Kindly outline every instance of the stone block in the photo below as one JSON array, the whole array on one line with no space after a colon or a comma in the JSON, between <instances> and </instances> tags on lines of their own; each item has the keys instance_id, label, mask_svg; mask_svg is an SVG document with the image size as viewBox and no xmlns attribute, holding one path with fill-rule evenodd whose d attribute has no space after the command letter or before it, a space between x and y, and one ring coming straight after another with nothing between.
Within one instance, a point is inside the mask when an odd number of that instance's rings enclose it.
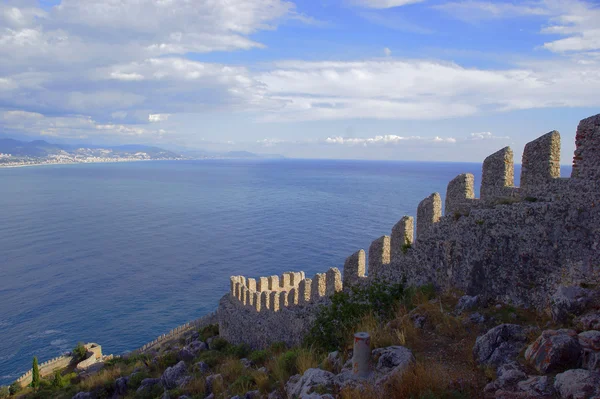
<instances>
[{"instance_id":1,"label":"stone block","mask_svg":"<svg viewBox=\"0 0 600 399\"><path fill-rule=\"evenodd\" d=\"M420 202L417 211L417 238L420 238L423 233L428 230L431 226L439 221L442 215L442 203L440 193L435 193Z\"/></svg>"},{"instance_id":2,"label":"stone block","mask_svg":"<svg viewBox=\"0 0 600 399\"><path fill-rule=\"evenodd\" d=\"M342 278L341 273L338 268L330 268L326 274L326 296L330 296L337 292L342 291L343 287L342 282Z\"/></svg>"},{"instance_id":3,"label":"stone block","mask_svg":"<svg viewBox=\"0 0 600 399\"><path fill-rule=\"evenodd\" d=\"M291 272L285 272L287 273L283 273L281 277L279 282L280 284L280 289L284 290L288 290L292 287L291 280L292 282L292 277Z\"/></svg>"},{"instance_id":4,"label":"stone block","mask_svg":"<svg viewBox=\"0 0 600 399\"><path fill-rule=\"evenodd\" d=\"M242 286L240 282L236 282L234 288L234 297L239 301L241 298L241 288Z\"/></svg>"},{"instance_id":5,"label":"stone block","mask_svg":"<svg viewBox=\"0 0 600 399\"><path fill-rule=\"evenodd\" d=\"M600 114L581 120L577 128L576 139L576 149L574 155L572 174L573 178L595 181L600 180Z\"/></svg>"},{"instance_id":6,"label":"stone block","mask_svg":"<svg viewBox=\"0 0 600 399\"><path fill-rule=\"evenodd\" d=\"M282 309L288 307L288 297L289 293L286 291L281 291L279 297L279 308Z\"/></svg>"},{"instance_id":7,"label":"stone block","mask_svg":"<svg viewBox=\"0 0 600 399\"><path fill-rule=\"evenodd\" d=\"M261 310L266 311L264 310L268 310L271 308L270 303L270 293L267 291L262 291L260 294L260 296Z\"/></svg>"},{"instance_id":8,"label":"stone block","mask_svg":"<svg viewBox=\"0 0 600 399\"><path fill-rule=\"evenodd\" d=\"M475 197L474 184L474 176L469 173L459 175L448 184L445 203L445 216L452 216L458 213L463 214L467 214Z\"/></svg>"},{"instance_id":9,"label":"stone block","mask_svg":"<svg viewBox=\"0 0 600 399\"><path fill-rule=\"evenodd\" d=\"M390 243L391 247L390 252L392 262L404 255L408 248L412 246L414 241L414 218L409 216L404 216L393 228Z\"/></svg>"},{"instance_id":10,"label":"stone block","mask_svg":"<svg viewBox=\"0 0 600 399\"><path fill-rule=\"evenodd\" d=\"M266 291L270 288L269 287L268 277L260 277L257 281L257 291L262 292L262 291Z\"/></svg>"},{"instance_id":11,"label":"stone block","mask_svg":"<svg viewBox=\"0 0 600 399\"><path fill-rule=\"evenodd\" d=\"M319 273L314 276L312 280L311 293L312 301L315 302L320 298L326 295L326 273Z\"/></svg>"},{"instance_id":12,"label":"stone block","mask_svg":"<svg viewBox=\"0 0 600 399\"><path fill-rule=\"evenodd\" d=\"M299 305L304 305L310 303L311 299L311 293L312 281L310 278L306 278L300 282L298 291L299 293Z\"/></svg>"},{"instance_id":13,"label":"stone block","mask_svg":"<svg viewBox=\"0 0 600 399\"><path fill-rule=\"evenodd\" d=\"M240 302L243 304L241 305L245 305L247 304L248 296L248 289L246 286L242 286L241 289L241 295Z\"/></svg>"},{"instance_id":14,"label":"stone block","mask_svg":"<svg viewBox=\"0 0 600 399\"><path fill-rule=\"evenodd\" d=\"M361 278L365 277L366 261L365 251L361 249L350 256L346 260L344 265L343 278L343 285L347 287L354 285Z\"/></svg>"},{"instance_id":15,"label":"stone block","mask_svg":"<svg viewBox=\"0 0 600 399\"><path fill-rule=\"evenodd\" d=\"M302 272L292 272L290 276L291 282L290 281L291 286L296 287L298 287L299 283L304 279L304 273Z\"/></svg>"},{"instance_id":16,"label":"stone block","mask_svg":"<svg viewBox=\"0 0 600 399\"><path fill-rule=\"evenodd\" d=\"M257 312L260 312L262 307L261 300L261 292L255 291L253 294L253 301L254 307Z\"/></svg>"},{"instance_id":17,"label":"stone block","mask_svg":"<svg viewBox=\"0 0 600 399\"><path fill-rule=\"evenodd\" d=\"M482 200L492 200L496 198L508 196L510 189L514 187L514 155L511 147L506 147L489 156L484 160L482 172L482 178L480 194Z\"/></svg>"},{"instance_id":18,"label":"stone block","mask_svg":"<svg viewBox=\"0 0 600 399\"><path fill-rule=\"evenodd\" d=\"M275 275L268 277L268 289L272 291L276 291L279 290L279 276Z\"/></svg>"},{"instance_id":19,"label":"stone block","mask_svg":"<svg viewBox=\"0 0 600 399\"><path fill-rule=\"evenodd\" d=\"M540 185L544 185L552 180L560 177L560 154L561 146L560 135L557 131L553 131L542 136L526 145L523 154L521 176L521 187L525 188Z\"/></svg>"},{"instance_id":20,"label":"stone block","mask_svg":"<svg viewBox=\"0 0 600 399\"><path fill-rule=\"evenodd\" d=\"M278 291L273 291L269 293L270 297L269 301L270 305L270 309L274 312L278 312L280 309L280 292Z\"/></svg>"},{"instance_id":21,"label":"stone block","mask_svg":"<svg viewBox=\"0 0 600 399\"><path fill-rule=\"evenodd\" d=\"M391 260L391 240L389 236L383 236L373 241L369 248L368 259L368 276L375 276L379 274L383 269L383 267L389 265Z\"/></svg>"},{"instance_id":22,"label":"stone block","mask_svg":"<svg viewBox=\"0 0 600 399\"><path fill-rule=\"evenodd\" d=\"M246 284L249 290L254 291L255 291L257 290L257 286L256 279L252 278L248 278L247 280L247 284Z\"/></svg>"}]
</instances>

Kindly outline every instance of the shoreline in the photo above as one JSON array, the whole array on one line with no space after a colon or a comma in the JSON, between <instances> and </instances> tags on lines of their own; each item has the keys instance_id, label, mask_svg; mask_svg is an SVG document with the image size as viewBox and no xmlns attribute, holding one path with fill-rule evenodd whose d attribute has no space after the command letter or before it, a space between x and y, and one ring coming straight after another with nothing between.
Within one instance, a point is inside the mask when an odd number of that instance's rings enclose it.
<instances>
[{"instance_id":1,"label":"shoreline","mask_svg":"<svg viewBox=\"0 0 600 399\"><path fill-rule=\"evenodd\" d=\"M21 168L28 167L51 166L73 165L88 164L104 164L127 163L138 162L161 161L182 161L188 159L140 159L136 160L132 159L133 160L122 160L104 161L82 162L71 162L49 163L44 162L36 163L26 164L4 165L0 164L0 169L4 169Z\"/></svg>"}]
</instances>

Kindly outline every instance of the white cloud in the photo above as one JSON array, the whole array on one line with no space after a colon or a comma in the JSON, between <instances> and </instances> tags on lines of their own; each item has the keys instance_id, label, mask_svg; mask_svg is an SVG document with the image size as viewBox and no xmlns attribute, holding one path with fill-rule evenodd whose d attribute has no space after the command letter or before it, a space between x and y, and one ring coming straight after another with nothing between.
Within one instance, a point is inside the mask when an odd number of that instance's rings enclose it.
<instances>
[{"instance_id":1,"label":"white cloud","mask_svg":"<svg viewBox=\"0 0 600 399\"><path fill-rule=\"evenodd\" d=\"M456 139L452 138L444 138L438 137L430 138L426 138L418 136L410 136L406 137L395 135L380 135L370 138L346 138L338 136L334 137L328 137L323 141L328 144L353 145L362 145L364 146L376 144L396 144L408 142L427 143L435 144L436 143L456 143Z\"/></svg>"},{"instance_id":2,"label":"white cloud","mask_svg":"<svg viewBox=\"0 0 600 399\"><path fill-rule=\"evenodd\" d=\"M469 140L492 140L499 139L506 140L511 138L507 136L496 136L490 132L480 132L476 133L471 133Z\"/></svg>"},{"instance_id":3,"label":"white cloud","mask_svg":"<svg viewBox=\"0 0 600 399\"><path fill-rule=\"evenodd\" d=\"M148 122L163 122L168 120L171 115L169 114L149 114L148 120L150 121Z\"/></svg>"},{"instance_id":4,"label":"white cloud","mask_svg":"<svg viewBox=\"0 0 600 399\"><path fill-rule=\"evenodd\" d=\"M383 9L403 6L411 4L420 3L426 0L351 0L352 3L359 6L368 8Z\"/></svg>"},{"instance_id":5,"label":"white cloud","mask_svg":"<svg viewBox=\"0 0 600 399\"><path fill-rule=\"evenodd\" d=\"M443 11L457 18L471 22L488 19L513 17L532 16L541 16L552 15L552 13L543 2L537 2L527 1L516 4L512 3L502 2L467 0L468 1L448 2L433 6L433 8Z\"/></svg>"},{"instance_id":6,"label":"white cloud","mask_svg":"<svg viewBox=\"0 0 600 399\"><path fill-rule=\"evenodd\" d=\"M385 56L389 57L392 53L392 51L387 47L386 46L383 50L383 51L385 55Z\"/></svg>"}]
</instances>

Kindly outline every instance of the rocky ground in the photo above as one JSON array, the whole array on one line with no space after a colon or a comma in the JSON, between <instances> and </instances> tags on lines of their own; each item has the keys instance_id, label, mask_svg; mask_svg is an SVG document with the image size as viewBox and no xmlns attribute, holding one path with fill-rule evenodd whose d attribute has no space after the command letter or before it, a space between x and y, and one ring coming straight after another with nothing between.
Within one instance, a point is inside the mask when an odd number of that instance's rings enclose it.
<instances>
[{"instance_id":1,"label":"rocky ground","mask_svg":"<svg viewBox=\"0 0 600 399\"><path fill-rule=\"evenodd\" d=\"M560 398L571 399L600 398L600 289L579 287L559 287L553 297L551 309L542 314L455 293L439 295L415 295L397 306L392 317L382 320L366 313L352 328L370 332L372 340L371 375L365 381L354 378L352 371L352 346L347 344L341 345L337 351L329 352L315 345L293 348L277 343L264 350L252 350L244 345L231 345L218 336L218 326L211 326L191 332L179 340L168 342L148 353L132 354L108 361L102 371L74 376L61 388L49 382L37 391L25 390L13 396L27 398L164 398L269 398L457 398Z\"/></svg>"}]
</instances>

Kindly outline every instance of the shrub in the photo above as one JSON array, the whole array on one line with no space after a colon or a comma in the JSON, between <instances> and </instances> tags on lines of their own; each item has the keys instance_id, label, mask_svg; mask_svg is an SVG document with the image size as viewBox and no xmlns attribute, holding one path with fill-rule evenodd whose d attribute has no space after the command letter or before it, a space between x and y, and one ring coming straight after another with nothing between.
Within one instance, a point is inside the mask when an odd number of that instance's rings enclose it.
<instances>
[{"instance_id":1,"label":"shrub","mask_svg":"<svg viewBox=\"0 0 600 399\"><path fill-rule=\"evenodd\" d=\"M269 348L270 352L274 354L280 354L287 350L287 346L285 342L278 341L271 344Z\"/></svg>"},{"instance_id":2,"label":"shrub","mask_svg":"<svg viewBox=\"0 0 600 399\"><path fill-rule=\"evenodd\" d=\"M67 381L63 378L61 372L57 369L54 374L54 377L52 381L52 387L57 388L63 388L67 385Z\"/></svg>"},{"instance_id":3,"label":"shrub","mask_svg":"<svg viewBox=\"0 0 600 399\"><path fill-rule=\"evenodd\" d=\"M176 353L172 352L168 352L156 358L156 366L159 371L163 371L172 366L178 363L177 358Z\"/></svg>"},{"instance_id":4,"label":"shrub","mask_svg":"<svg viewBox=\"0 0 600 399\"><path fill-rule=\"evenodd\" d=\"M257 350L250 353L249 358L251 361L258 365L264 365L264 364L268 358L268 354L267 351L263 350Z\"/></svg>"},{"instance_id":5,"label":"shrub","mask_svg":"<svg viewBox=\"0 0 600 399\"><path fill-rule=\"evenodd\" d=\"M218 351L210 350L202 352L198 358L199 361L203 361L211 368L213 368L220 364L223 359L225 358L225 354L222 353Z\"/></svg>"},{"instance_id":6,"label":"shrub","mask_svg":"<svg viewBox=\"0 0 600 399\"><path fill-rule=\"evenodd\" d=\"M217 337L213 339L213 340L210 344L210 349L220 351L224 351L228 348L230 344L229 343L226 339L219 337Z\"/></svg>"},{"instance_id":7,"label":"shrub","mask_svg":"<svg viewBox=\"0 0 600 399\"><path fill-rule=\"evenodd\" d=\"M251 348L247 344L243 343L239 345L231 345L226 348L226 353L233 356L237 357L238 359L247 357L250 353L251 352Z\"/></svg>"},{"instance_id":8,"label":"shrub","mask_svg":"<svg viewBox=\"0 0 600 399\"><path fill-rule=\"evenodd\" d=\"M130 378L128 384L128 388L132 390L137 390L140 386L142 381L147 378L150 378L150 374L146 372L140 372L133 374Z\"/></svg>"},{"instance_id":9,"label":"shrub","mask_svg":"<svg viewBox=\"0 0 600 399\"><path fill-rule=\"evenodd\" d=\"M219 334L219 329L218 324L212 324L201 328L198 332L199 332L200 338L202 341L206 341L207 339L211 337L216 336Z\"/></svg>"},{"instance_id":10,"label":"shrub","mask_svg":"<svg viewBox=\"0 0 600 399\"><path fill-rule=\"evenodd\" d=\"M22 390L22 388L20 384L16 382L15 382L9 386L9 391L10 395L15 395Z\"/></svg>"},{"instance_id":11,"label":"shrub","mask_svg":"<svg viewBox=\"0 0 600 399\"><path fill-rule=\"evenodd\" d=\"M9 387L5 386L0 386L0 399L3 399L8 398L9 394L10 396L10 391Z\"/></svg>"},{"instance_id":12,"label":"shrub","mask_svg":"<svg viewBox=\"0 0 600 399\"><path fill-rule=\"evenodd\" d=\"M84 360L86 356L87 351L83 344L84 343L79 342L75 348L73 350L73 355L76 359L78 361Z\"/></svg>"},{"instance_id":13,"label":"shrub","mask_svg":"<svg viewBox=\"0 0 600 399\"><path fill-rule=\"evenodd\" d=\"M254 380L251 376L247 375L240 375L229 387L230 392L234 395L244 395L248 392L253 390L255 388L255 384Z\"/></svg>"},{"instance_id":14,"label":"shrub","mask_svg":"<svg viewBox=\"0 0 600 399\"><path fill-rule=\"evenodd\" d=\"M281 374L289 376L285 379L289 379L289 377L298 373L297 364L298 354L298 350L291 350L286 352L278 358L278 367L283 373Z\"/></svg>"}]
</instances>

